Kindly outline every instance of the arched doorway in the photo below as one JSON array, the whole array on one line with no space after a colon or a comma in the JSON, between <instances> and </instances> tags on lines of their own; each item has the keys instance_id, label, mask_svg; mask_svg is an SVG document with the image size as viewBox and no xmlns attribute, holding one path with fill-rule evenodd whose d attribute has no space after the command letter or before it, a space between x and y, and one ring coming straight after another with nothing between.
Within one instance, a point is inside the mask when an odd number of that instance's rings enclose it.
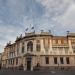
<instances>
[{"instance_id":1,"label":"arched doorway","mask_svg":"<svg viewBox=\"0 0 75 75\"><path fill-rule=\"evenodd\" d=\"M26 65L27 63L26 67L27 65L27 70L30 71L32 66L31 63L32 65L32 56L34 56L30 53L28 53L25 55L26 59ZM32 52L33 50L33 42L31 41L30 40L27 44L27 52Z\"/></svg>"},{"instance_id":2,"label":"arched doorway","mask_svg":"<svg viewBox=\"0 0 75 75\"><path fill-rule=\"evenodd\" d=\"M25 57L26 69L28 71L34 70L31 68L33 68L32 64L32 60L34 55L35 54L27 53L23 56Z\"/></svg>"},{"instance_id":3,"label":"arched doorway","mask_svg":"<svg viewBox=\"0 0 75 75\"><path fill-rule=\"evenodd\" d=\"M31 71L31 58L27 58L27 71Z\"/></svg>"}]
</instances>

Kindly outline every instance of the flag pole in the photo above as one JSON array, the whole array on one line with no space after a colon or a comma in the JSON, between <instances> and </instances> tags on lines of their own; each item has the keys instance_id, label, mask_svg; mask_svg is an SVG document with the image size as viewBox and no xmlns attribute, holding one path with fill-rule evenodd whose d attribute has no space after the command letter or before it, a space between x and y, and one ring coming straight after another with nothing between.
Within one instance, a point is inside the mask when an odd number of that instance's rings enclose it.
<instances>
[{"instance_id":1,"label":"flag pole","mask_svg":"<svg viewBox=\"0 0 75 75\"><path fill-rule=\"evenodd\" d=\"M30 34L31 32L31 23L30 25Z\"/></svg>"}]
</instances>

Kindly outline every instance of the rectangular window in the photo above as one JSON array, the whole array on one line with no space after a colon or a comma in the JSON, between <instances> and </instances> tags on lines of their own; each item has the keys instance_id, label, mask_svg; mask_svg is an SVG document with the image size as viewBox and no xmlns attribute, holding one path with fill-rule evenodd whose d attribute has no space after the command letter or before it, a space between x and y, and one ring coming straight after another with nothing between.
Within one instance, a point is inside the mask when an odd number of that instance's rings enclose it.
<instances>
[{"instance_id":1,"label":"rectangular window","mask_svg":"<svg viewBox=\"0 0 75 75\"><path fill-rule=\"evenodd\" d=\"M67 40L64 40L64 44L67 44L68 43Z\"/></svg>"},{"instance_id":2,"label":"rectangular window","mask_svg":"<svg viewBox=\"0 0 75 75\"><path fill-rule=\"evenodd\" d=\"M12 58L10 61L10 64L12 64Z\"/></svg>"},{"instance_id":3,"label":"rectangular window","mask_svg":"<svg viewBox=\"0 0 75 75\"><path fill-rule=\"evenodd\" d=\"M53 44L57 43L55 42L57 41L53 40Z\"/></svg>"},{"instance_id":4,"label":"rectangular window","mask_svg":"<svg viewBox=\"0 0 75 75\"><path fill-rule=\"evenodd\" d=\"M65 43L64 42L63 38L62 40L61 38L61 44Z\"/></svg>"},{"instance_id":5,"label":"rectangular window","mask_svg":"<svg viewBox=\"0 0 75 75\"><path fill-rule=\"evenodd\" d=\"M71 43L74 44L75 44L75 39L71 40Z\"/></svg>"},{"instance_id":6,"label":"rectangular window","mask_svg":"<svg viewBox=\"0 0 75 75\"><path fill-rule=\"evenodd\" d=\"M56 38L56 44L58 44L58 40Z\"/></svg>"},{"instance_id":7,"label":"rectangular window","mask_svg":"<svg viewBox=\"0 0 75 75\"><path fill-rule=\"evenodd\" d=\"M70 64L69 57L66 57L66 63L69 64Z\"/></svg>"},{"instance_id":8,"label":"rectangular window","mask_svg":"<svg viewBox=\"0 0 75 75\"><path fill-rule=\"evenodd\" d=\"M16 66L18 63L18 58L16 58Z\"/></svg>"},{"instance_id":9,"label":"rectangular window","mask_svg":"<svg viewBox=\"0 0 75 75\"><path fill-rule=\"evenodd\" d=\"M57 57L54 57L54 64L57 64Z\"/></svg>"},{"instance_id":10,"label":"rectangular window","mask_svg":"<svg viewBox=\"0 0 75 75\"><path fill-rule=\"evenodd\" d=\"M14 66L14 59L12 59L12 63Z\"/></svg>"},{"instance_id":11,"label":"rectangular window","mask_svg":"<svg viewBox=\"0 0 75 75\"><path fill-rule=\"evenodd\" d=\"M49 57L45 57L46 63L47 64L49 64Z\"/></svg>"},{"instance_id":12,"label":"rectangular window","mask_svg":"<svg viewBox=\"0 0 75 75\"><path fill-rule=\"evenodd\" d=\"M17 57L19 53L19 48L17 48Z\"/></svg>"},{"instance_id":13,"label":"rectangular window","mask_svg":"<svg viewBox=\"0 0 75 75\"><path fill-rule=\"evenodd\" d=\"M64 64L63 57L60 57L60 63L63 64Z\"/></svg>"},{"instance_id":14,"label":"rectangular window","mask_svg":"<svg viewBox=\"0 0 75 75\"><path fill-rule=\"evenodd\" d=\"M73 50L73 53L75 53L75 50Z\"/></svg>"},{"instance_id":15,"label":"rectangular window","mask_svg":"<svg viewBox=\"0 0 75 75\"><path fill-rule=\"evenodd\" d=\"M58 44L61 44L61 40L58 40Z\"/></svg>"},{"instance_id":16,"label":"rectangular window","mask_svg":"<svg viewBox=\"0 0 75 75\"><path fill-rule=\"evenodd\" d=\"M10 60L8 60L8 64L10 65Z\"/></svg>"},{"instance_id":17,"label":"rectangular window","mask_svg":"<svg viewBox=\"0 0 75 75\"><path fill-rule=\"evenodd\" d=\"M73 53L75 53L75 47L71 47L73 48Z\"/></svg>"}]
</instances>

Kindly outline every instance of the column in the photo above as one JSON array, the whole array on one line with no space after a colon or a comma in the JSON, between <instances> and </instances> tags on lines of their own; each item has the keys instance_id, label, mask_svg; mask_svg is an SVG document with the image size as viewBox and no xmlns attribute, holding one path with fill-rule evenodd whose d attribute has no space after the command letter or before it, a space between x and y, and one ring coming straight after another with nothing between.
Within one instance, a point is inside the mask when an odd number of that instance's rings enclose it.
<instances>
[{"instance_id":1,"label":"column","mask_svg":"<svg viewBox=\"0 0 75 75\"><path fill-rule=\"evenodd\" d=\"M15 46L15 58L17 55L17 43Z\"/></svg>"},{"instance_id":2,"label":"column","mask_svg":"<svg viewBox=\"0 0 75 75\"><path fill-rule=\"evenodd\" d=\"M20 41L19 53L21 56L22 52L22 43Z\"/></svg>"},{"instance_id":3,"label":"column","mask_svg":"<svg viewBox=\"0 0 75 75\"><path fill-rule=\"evenodd\" d=\"M64 66L66 66L66 57L67 56L63 57L64 62Z\"/></svg>"},{"instance_id":4,"label":"column","mask_svg":"<svg viewBox=\"0 0 75 75\"><path fill-rule=\"evenodd\" d=\"M23 58L23 63L24 71L26 71L26 60L24 56Z\"/></svg>"},{"instance_id":5,"label":"column","mask_svg":"<svg viewBox=\"0 0 75 75\"><path fill-rule=\"evenodd\" d=\"M34 40L33 43L33 52L36 53L36 40Z\"/></svg>"},{"instance_id":6,"label":"column","mask_svg":"<svg viewBox=\"0 0 75 75\"><path fill-rule=\"evenodd\" d=\"M61 65L60 61L60 57L57 57L57 62L59 67Z\"/></svg>"},{"instance_id":7,"label":"column","mask_svg":"<svg viewBox=\"0 0 75 75\"><path fill-rule=\"evenodd\" d=\"M72 40L68 39L69 47L69 51L72 55L72 48L71 41Z\"/></svg>"},{"instance_id":8,"label":"column","mask_svg":"<svg viewBox=\"0 0 75 75\"><path fill-rule=\"evenodd\" d=\"M52 39L50 39L50 46L49 53L52 52Z\"/></svg>"},{"instance_id":9,"label":"column","mask_svg":"<svg viewBox=\"0 0 75 75\"><path fill-rule=\"evenodd\" d=\"M43 40L43 39L40 40L41 44L41 52L44 53L45 53L44 45Z\"/></svg>"},{"instance_id":10,"label":"column","mask_svg":"<svg viewBox=\"0 0 75 75\"><path fill-rule=\"evenodd\" d=\"M26 40L24 46L25 44L24 48L25 46L25 51L23 52L27 53L27 42Z\"/></svg>"},{"instance_id":11,"label":"column","mask_svg":"<svg viewBox=\"0 0 75 75\"><path fill-rule=\"evenodd\" d=\"M74 66L74 56L69 56L70 60L70 66Z\"/></svg>"}]
</instances>

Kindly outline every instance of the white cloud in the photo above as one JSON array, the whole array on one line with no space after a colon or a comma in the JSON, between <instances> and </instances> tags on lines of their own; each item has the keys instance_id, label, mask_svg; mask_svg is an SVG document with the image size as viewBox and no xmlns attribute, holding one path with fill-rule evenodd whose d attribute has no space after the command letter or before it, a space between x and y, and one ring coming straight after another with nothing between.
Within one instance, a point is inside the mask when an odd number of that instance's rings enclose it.
<instances>
[{"instance_id":1,"label":"white cloud","mask_svg":"<svg viewBox=\"0 0 75 75\"><path fill-rule=\"evenodd\" d=\"M75 0L36 0L43 5L46 9L46 12L44 16L45 17L49 18L53 20L54 23L55 21L54 26L55 28L54 29L58 32L60 31L60 34L61 34L65 31L70 30L71 31L75 31L74 28L75 30ZM50 22L48 24L51 22L47 21ZM63 30L64 30L64 31L63 31ZM58 33L58 34L59 34L59 33Z\"/></svg>"},{"instance_id":2,"label":"white cloud","mask_svg":"<svg viewBox=\"0 0 75 75\"><path fill-rule=\"evenodd\" d=\"M75 3L72 3L69 7L66 13L65 13L61 16L57 17L57 21L60 23L62 23L65 28L69 30L73 30L74 32L75 26Z\"/></svg>"},{"instance_id":3,"label":"white cloud","mask_svg":"<svg viewBox=\"0 0 75 75\"><path fill-rule=\"evenodd\" d=\"M42 16L40 17L42 18L35 19L35 21L32 19L28 19L26 18L28 17L24 18L23 26L25 24L26 25L27 23L27 26L24 26L27 27L28 25L28 28L30 24L35 25L36 25L36 29L37 27L36 31L43 29L43 30L48 31L50 28L53 32L54 31L60 32L58 31L61 30L60 33L61 34L65 31L66 31L70 28L71 28L71 26L73 27L74 29L73 25L74 27L75 22L74 24L75 20L74 22L74 17L72 16L75 16L74 13L75 10L73 9L75 9L73 4L74 2L74 0L37 0L38 2L42 4L45 8L45 12L46 11L44 15ZM64 25L66 25L70 24L71 25L70 27L67 26L64 28ZM68 24L66 24L67 22ZM66 27L66 30L65 29Z\"/></svg>"},{"instance_id":4,"label":"white cloud","mask_svg":"<svg viewBox=\"0 0 75 75\"><path fill-rule=\"evenodd\" d=\"M72 0L36 0L40 2L41 2L44 7L45 5L46 10L46 14L44 14L48 17L51 17L49 16L54 17L55 17L64 13L68 7L70 5L68 4L72 4L70 3L74 1Z\"/></svg>"}]
</instances>

